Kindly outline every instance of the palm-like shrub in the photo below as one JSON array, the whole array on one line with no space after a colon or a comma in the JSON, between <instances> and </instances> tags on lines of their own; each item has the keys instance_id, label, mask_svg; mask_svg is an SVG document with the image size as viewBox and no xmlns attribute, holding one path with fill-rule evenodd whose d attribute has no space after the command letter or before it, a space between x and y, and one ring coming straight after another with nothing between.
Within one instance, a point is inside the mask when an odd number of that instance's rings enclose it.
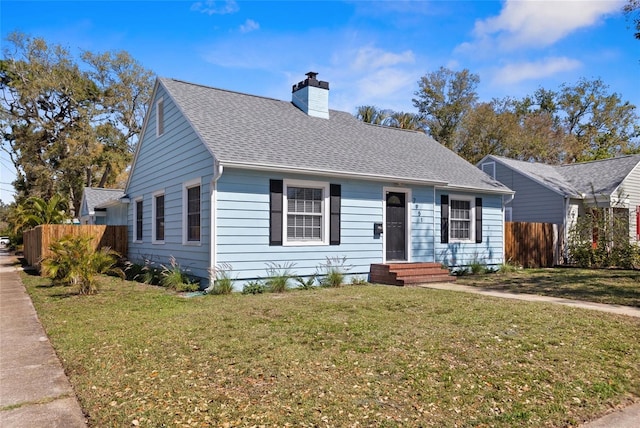
<instances>
[{"instance_id":1,"label":"palm-like shrub","mask_svg":"<svg viewBox=\"0 0 640 428\"><path fill-rule=\"evenodd\" d=\"M77 287L78 294L95 294L97 290L96 275L103 273L113 273L124 278L124 272L116 266L119 254L108 247L104 247L99 250L95 250L92 242L92 238L87 236L66 236L50 245L50 255L43 259L41 266L43 275L52 278L54 284Z\"/></svg>"},{"instance_id":2,"label":"palm-like shrub","mask_svg":"<svg viewBox=\"0 0 640 428\"><path fill-rule=\"evenodd\" d=\"M50 199L45 199L34 196L27 199L24 205L24 214L26 223L31 226L35 226L41 224L60 224L65 222L69 217L66 212L67 210L67 204L61 195L55 193Z\"/></svg>"}]
</instances>

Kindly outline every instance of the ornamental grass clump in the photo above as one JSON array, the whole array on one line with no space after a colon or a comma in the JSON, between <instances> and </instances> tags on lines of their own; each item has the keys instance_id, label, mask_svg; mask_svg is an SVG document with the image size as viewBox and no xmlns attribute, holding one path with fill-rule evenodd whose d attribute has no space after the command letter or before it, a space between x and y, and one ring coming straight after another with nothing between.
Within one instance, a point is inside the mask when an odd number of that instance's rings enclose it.
<instances>
[{"instance_id":1,"label":"ornamental grass clump","mask_svg":"<svg viewBox=\"0 0 640 428\"><path fill-rule=\"evenodd\" d=\"M171 256L169 266L161 265L160 278L160 285L179 292L190 291L195 291L199 288L198 284L194 283L187 273L183 270L173 255Z\"/></svg>"},{"instance_id":2,"label":"ornamental grass clump","mask_svg":"<svg viewBox=\"0 0 640 428\"><path fill-rule=\"evenodd\" d=\"M285 292L289 289L290 283L289 285L290 280L296 276L293 272L294 263L288 262L281 264L273 262L269 262L267 265L267 277L264 281L267 288L270 292L277 293L281 293Z\"/></svg>"},{"instance_id":3,"label":"ornamental grass clump","mask_svg":"<svg viewBox=\"0 0 640 428\"><path fill-rule=\"evenodd\" d=\"M208 293L216 295L232 294L234 288L233 285L234 281L232 274L233 269L231 265L227 263L223 263L218 265L215 269L209 269L209 280L211 285L207 290Z\"/></svg>"},{"instance_id":4,"label":"ornamental grass clump","mask_svg":"<svg viewBox=\"0 0 640 428\"><path fill-rule=\"evenodd\" d=\"M327 257L325 263L319 265L318 268L320 278L320 285L326 287L340 287L344 282L346 273L354 266L345 264L347 260L346 256L340 257L337 256L333 257Z\"/></svg>"},{"instance_id":5,"label":"ornamental grass clump","mask_svg":"<svg viewBox=\"0 0 640 428\"><path fill-rule=\"evenodd\" d=\"M84 295L96 294L98 290L96 276L105 273L114 274L124 278L124 272L116 266L119 254L107 247L96 250L93 244L93 238L89 236L66 236L50 245L50 254L42 262L41 266L43 275L52 279L54 284L76 287L79 294Z\"/></svg>"}]
</instances>

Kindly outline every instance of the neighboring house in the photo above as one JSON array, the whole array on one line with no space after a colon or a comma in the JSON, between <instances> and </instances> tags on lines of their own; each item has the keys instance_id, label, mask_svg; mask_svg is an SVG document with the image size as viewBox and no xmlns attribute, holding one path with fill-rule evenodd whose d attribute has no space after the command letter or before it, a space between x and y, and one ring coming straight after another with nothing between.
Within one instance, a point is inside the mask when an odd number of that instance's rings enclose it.
<instances>
[{"instance_id":1,"label":"neighboring house","mask_svg":"<svg viewBox=\"0 0 640 428\"><path fill-rule=\"evenodd\" d=\"M565 251L570 229L578 217L584 215L587 210L594 208L604 209L620 218L628 219L628 226L630 243L640 241L640 155L624 156L602 160L557 166L531 162L519 161L489 154L477 164L479 168L516 192L514 199L506 205L507 220L518 222L543 222L561 225Z\"/></svg>"},{"instance_id":2,"label":"neighboring house","mask_svg":"<svg viewBox=\"0 0 640 428\"><path fill-rule=\"evenodd\" d=\"M122 199L125 194L123 189L112 189L85 187L83 192L79 220L82 225L127 225L127 215L128 205Z\"/></svg>"},{"instance_id":3,"label":"neighboring house","mask_svg":"<svg viewBox=\"0 0 640 428\"><path fill-rule=\"evenodd\" d=\"M266 276L267 262L282 266L292 262L297 275L312 275L327 258L346 257L352 275L368 276L371 264L390 262L436 262L458 267L476 261L494 265L503 263L503 198L513 192L421 132L377 126L358 121L352 114L328 109L329 84L309 73L307 79L293 86L291 102L238 93L165 78L157 79L125 191L129 202L129 258L136 263L146 260L166 264L173 255L181 266L207 281L209 268L231 266L238 283Z\"/></svg>"}]
</instances>

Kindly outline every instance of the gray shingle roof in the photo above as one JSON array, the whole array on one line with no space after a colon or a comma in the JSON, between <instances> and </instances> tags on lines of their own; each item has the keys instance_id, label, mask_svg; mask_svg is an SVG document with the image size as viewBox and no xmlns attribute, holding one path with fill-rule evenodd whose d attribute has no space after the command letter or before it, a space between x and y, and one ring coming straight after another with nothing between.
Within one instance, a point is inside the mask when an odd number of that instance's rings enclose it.
<instances>
[{"instance_id":1,"label":"gray shingle roof","mask_svg":"<svg viewBox=\"0 0 640 428\"><path fill-rule=\"evenodd\" d=\"M540 163L520 161L493 155L489 157L526 175L565 196L576 198L581 198L585 195L612 195L623 181L640 162L640 155L623 156L602 160L563 165L549 165Z\"/></svg>"},{"instance_id":2,"label":"gray shingle roof","mask_svg":"<svg viewBox=\"0 0 640 428\"><path fill-rule=\"evenodd\" d=\"M582 192L588 195L611 195L620 185L623 181L640 162L640 155L629 155L608 159L582 163L565 165L557 167L558 171L574 186Z\"/></svg>"},{"instance_id":3,"label":"gray shingle roof","mask_svg":"<svg viewBox=\"0 0 640 428\"><path fill-rule=\"evenodd\" d=\"M84 187L84 197L87 203L87 207L89 212L94 212L96 207L100 207L104 204L122 198L125 194L123 189L112 189L100 188Z\"/></svg>"},{"instance_id":4,"label":"gray shingle roof","mask_svg":"<svg viewBox=\"0 0 640 428\"><path fill-rule=\"evenodd\" d=\"M341 175L342 174L372 178L387 178L391 180L430 183L442 183L452 186L511 194L510 190L423 133L365 124L346 112L330 110L330 120L308 116L290 102L233 92L161 77L160 82L211 151L223 165L256 166Z\"/></svg>"},{"instance_id":5,"label":"gray shingle roof","mask_svg":"<svg viewBox=\"0 0 640 428\"><path fill-rule=\"evenodd\" d=\"M578 189L568 182L564 176L558 171L556 166L541 163L521 161L499 156L491 155L490 157L514 170L518 171L536 181L560 194L571 197L581 198L581 193Z\"/></svg>"}]
</instances>

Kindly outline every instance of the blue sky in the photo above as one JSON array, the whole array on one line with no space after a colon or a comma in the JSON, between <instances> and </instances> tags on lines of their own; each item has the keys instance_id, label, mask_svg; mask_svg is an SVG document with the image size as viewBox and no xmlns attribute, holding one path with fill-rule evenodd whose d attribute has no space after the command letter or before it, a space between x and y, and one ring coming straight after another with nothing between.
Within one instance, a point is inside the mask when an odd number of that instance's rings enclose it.
<instances>
[{"instance_id":1,"label":"blue sky","mask_svg":"<svg viewBox=\"0 0 640 428\"><path fill-rule=\"evenodd\" d=\"M478 90L481 101L505 96L520 97L533 93L537 88L556 89L563 83L574 84L581 78L600 78L625 100L640 107L640 41L635 40L629 22L620 11L626 1L611 0L405 1L191 1L2 1L0 5L0 26L3 43L7 34L16 30L66 46L77 55L82 49L97 52L125 50L157 75L176 78L221 88L285 100L290 99L291 86L304 78L306 71L317 71L320 79L330 82L330 108L353 113L358 105L371 105L401 111L415 112L412 101L420 77L443 66L456 70L466 68L480 76ZM5 154L0 159L0 200L11 202L13 172Z\"/></svg>"}]
</instances>

